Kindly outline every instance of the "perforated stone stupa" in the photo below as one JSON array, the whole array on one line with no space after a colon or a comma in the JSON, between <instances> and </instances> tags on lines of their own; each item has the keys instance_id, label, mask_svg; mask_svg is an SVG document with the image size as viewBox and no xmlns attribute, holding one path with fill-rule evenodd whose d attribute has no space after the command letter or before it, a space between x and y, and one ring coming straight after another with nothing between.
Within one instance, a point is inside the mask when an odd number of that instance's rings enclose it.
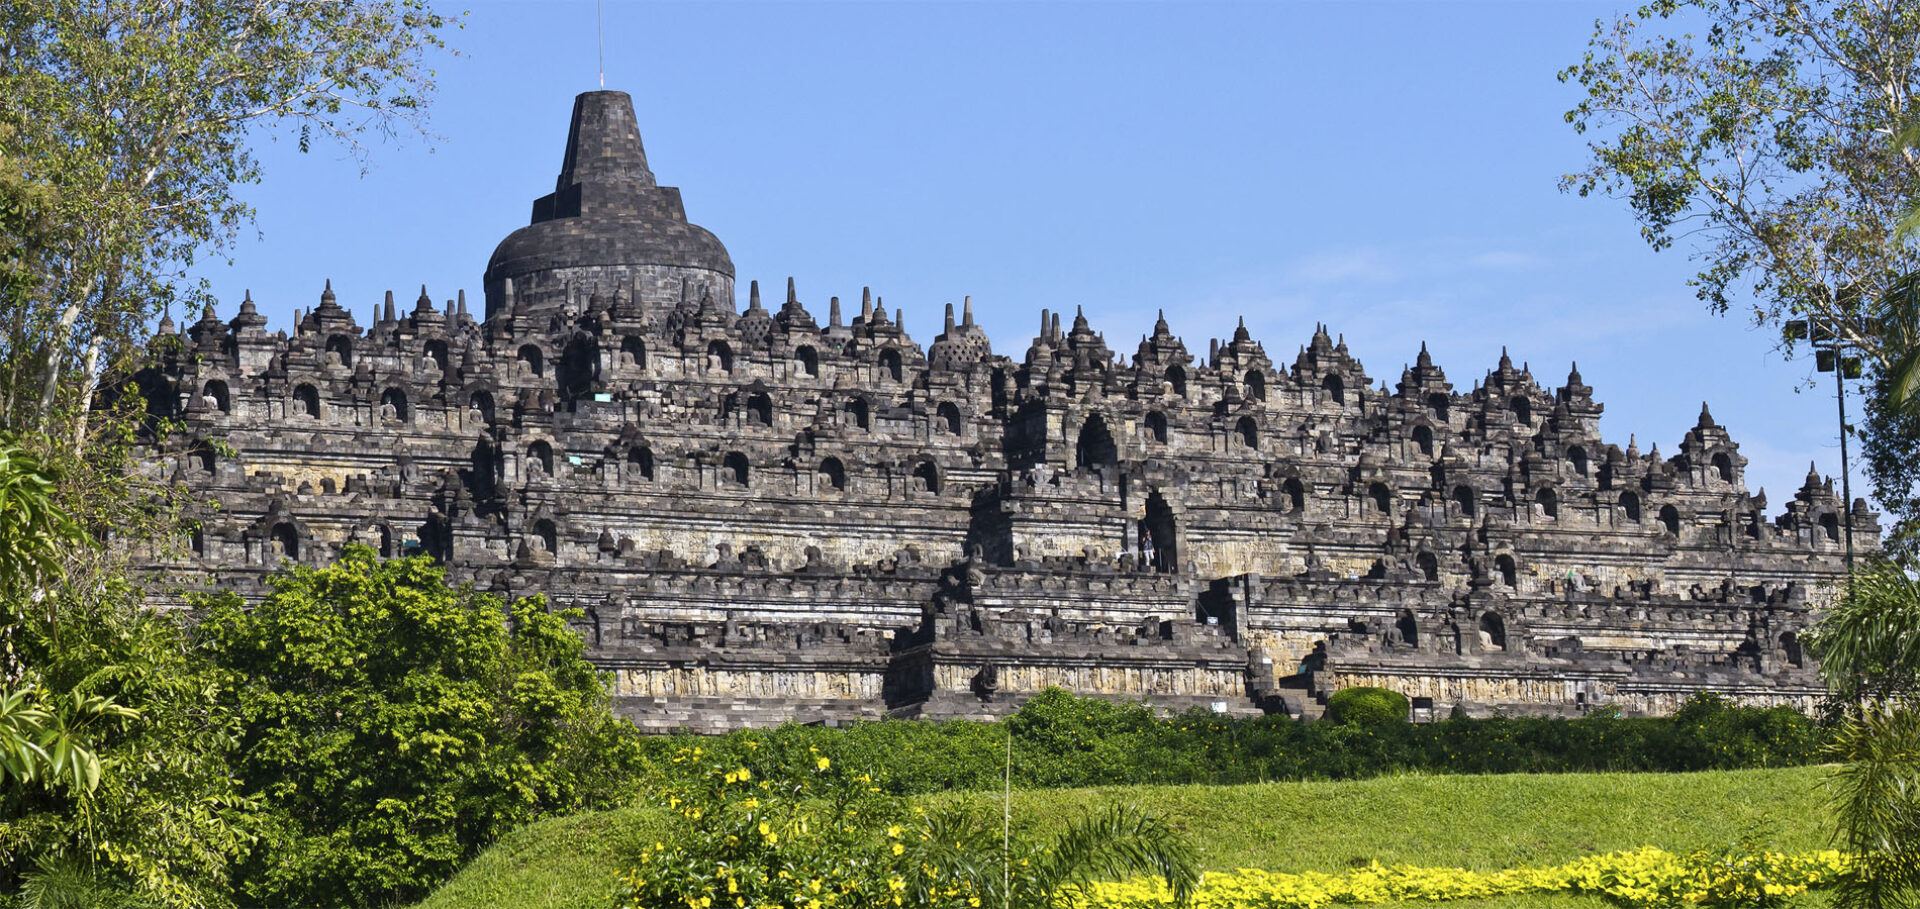
<instances>
[{"instance_id":1,"label":"perforated stone stupa","mask_svg":"<svg viewBox=\"0 0 1920 909\"><path fill-rule=\"evenodd\" d=\"M1291 362L1276 362L1243 326L1196 357L1161 318L1125 358L1083 316L1045 311L1023 356L997 354L965 305L924 349L865 292L851 318L830 299L823 324L789 282L773 307L752 284L745 312L736 310L733 263L717 237L688 221L678 190L656 184L626 94L594 91L577 99L557 187L495 251L484 272L484 315L421 295L406 311L389 295L365 326L327 290L289 333L271 333L250 299L224 321L210 310L182 332L163 321L139 383L153 414L184 425L152 442L148 469L213 502L188 546L144 553L149 569L260 596L265 576L287 562L321 564L355 540L391 556L423 551L480 588L584 610L578 629L613 680L620 710L644 727L718 730L790 720L1000 716L1046 685L1182 708L1314 715L1328 691L1366 683L1403 691L1422 709L1570 713L1601 705L1661 714L1700 689L1752 703L1808 707L1823 689L1796 638L1842 571L1843 513L1830 481L1812 473L1776 515L1742 483L1746 457L1706 409L1669 453L1604 441L1598 404L1576 370L1554 389L1508 359L1463 391L1422 351L1391 387L1368 375L1343 342L1319 326ZM1877 538L1876 520L1858 503L1853 531L1864 547Z\"/></svg>"}]
</instances>

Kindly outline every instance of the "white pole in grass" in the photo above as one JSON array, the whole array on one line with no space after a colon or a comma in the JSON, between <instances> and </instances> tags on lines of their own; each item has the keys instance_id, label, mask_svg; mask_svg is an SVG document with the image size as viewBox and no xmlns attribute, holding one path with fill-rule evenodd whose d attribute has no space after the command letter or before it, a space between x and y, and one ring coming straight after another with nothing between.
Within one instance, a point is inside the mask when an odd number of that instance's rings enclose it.
<instances>
[{"instance_id":1,"label":"white pole in grass","mask_svg":"<svg viewBox=\"0 0 1920 909\"><path fill-rule=\"evenodd\" d=\"M1011 731L1009 726L1006 730L1006 754L1003 775L1003 909L1011 909L1010 864L1010 825Z\"/></svg>"}]
</instances>

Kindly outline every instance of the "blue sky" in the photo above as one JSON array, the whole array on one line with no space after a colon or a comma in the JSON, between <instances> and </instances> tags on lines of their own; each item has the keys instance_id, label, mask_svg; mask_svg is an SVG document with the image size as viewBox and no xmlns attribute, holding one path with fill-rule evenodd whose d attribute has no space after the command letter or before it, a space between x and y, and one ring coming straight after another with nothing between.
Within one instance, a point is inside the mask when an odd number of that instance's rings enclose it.
<instances>
[{"instance_id":1,"label":"blue sky","mask_svg":"<svg viewBox=\"0 0 1920 909\"><path fill-rule=\"evenodd\" d=\"M1083 308L1116 349L1130 352L1159 309L1198 354L1242 318L1276 361L1289 364L1318 321L1341 333L1376 381L1394 382L1424 340L1457 388L1470 388L1507 349L1551 389L1575 360L1607 411L1601 425L1609 440L1672 451L1707 401L1749 458L1748 485L1765 487L1776 514L1815 460L1823 473L1840 473L1832 384L1807 389L1811 363L1780 360L1769 332L1707 313L1685 283L1695 269L1686 249L1651 253L1623 203L1560 194L1556 178L1584 163L1584 145L1561 118L1578 96L1554 74L1583 55L1594 21L1621 6L1580 2L1418 3L644 3L606 2L606 86L633 93L651 164L662 184L681 187L690 218L720 236L738 268L741 302L755 277L777 296L792 275L806 304L824 318L830 294L856 305L863 285L906 312L907 331L924 346L938 333L942 304L970 295L998 353L1021 356L1037 329L1039 308ZM450 35L459 56L439 60L432 147L415 136L375 148L371 173L327 145L302 156L284 130L264 150L266 182L245 192L260 212L257 227L224 261L198 267L230 312L247 288L276 328L317 300L324 279L364 318L388 288L408 302L423 282L439 301L465 288L477 307L481 273L496 242L527 221L531 199L553 189L574 93L597 87L593 2L472 3L466 28Z\"/></svg>"}]
</instances>

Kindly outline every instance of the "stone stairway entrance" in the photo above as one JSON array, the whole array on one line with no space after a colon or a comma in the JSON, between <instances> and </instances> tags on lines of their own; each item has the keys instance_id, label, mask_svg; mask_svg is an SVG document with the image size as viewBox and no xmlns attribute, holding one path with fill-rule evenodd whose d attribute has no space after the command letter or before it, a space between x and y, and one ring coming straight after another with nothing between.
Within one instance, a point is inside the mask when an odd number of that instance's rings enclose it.
<instances>
[{"instance_id":1,"label":"stone stairway entrance","mask_svg":"<svg viewBox=\"0 0 1920 909\"><path fill-rule=\"evenodd\" d=\"M1283 699L1287 707L1287 712L1303 722L1317 721L1325 715L1325 697L1314 694L1304 676L1296 676L1279 680L1273 691L1274 695Z\"/></svg>"}]
</instances>

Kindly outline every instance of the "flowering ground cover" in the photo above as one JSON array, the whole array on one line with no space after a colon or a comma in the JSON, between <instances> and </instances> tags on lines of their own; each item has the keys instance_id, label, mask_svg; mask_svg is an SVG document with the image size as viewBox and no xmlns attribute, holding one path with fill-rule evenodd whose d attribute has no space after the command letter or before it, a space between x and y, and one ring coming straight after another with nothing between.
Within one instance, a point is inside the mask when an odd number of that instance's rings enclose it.
<instances>
[{"instance_id":1,"label":"flowering ground cover","mask_svg":"<svg viewBox=\"0 0 1920 909\"><path fill-rule=\"evenodd\" d=\"M1681 774L1595 774L1393 777L1348 782L1263 784L1243 786L1146 786L1014 792L1014 823L1036 832L1059 826L1065 819L1117 804L1134 804L1164 818L1190 836L1212 878L1246 867L1267 873L1341 875L1400 865L1489 873L1518 868L1551 869L1584 858L1655 847L1677 856L1721 848L1745 833L1779 852L1797 854L1826 849L1830 822L1821 793L1822 767ZM502 840L421 905L420 909L521 905L574 909L606 906L609 893L637 855L688 821L643 808L565 817L529 826ZM1431 904L1456 908L1618 906L1595 894L1555 889ZM933 812L957 804L983 809L998 805L993 792L920 797L915 802ZM1399 909L1428 904L1417 901L1391 904Z\"/></svg>"},{"instance_id":2,"label":"flowering ground cover","mask_svg":"<svg viewBox=\"0 0 1920 909\"><path fill-rule=\"evenodd\" d=\"M1783 905L1818 888L1830 887L1846 869L1848 861L1834 849L1786 854L1743 842L1681 856L1652 847L1580 858L1554 867L1477 872L1454 868L1370 864L1344 873L1273 873L1250 869L1206 875L1190 905L1191 909L1315 909L1335 905L1405 904L1408 900L1459 905L1511 900L1533 903L1543 896L1575 895L1601 898L1625 909L1662 909L1687 906L1750 907ZM1162 883L1149 879L1097 883L1084 889L1070 905L1075 909L1170 909L1177 904Z\"/></svg>"}]
</instances>

